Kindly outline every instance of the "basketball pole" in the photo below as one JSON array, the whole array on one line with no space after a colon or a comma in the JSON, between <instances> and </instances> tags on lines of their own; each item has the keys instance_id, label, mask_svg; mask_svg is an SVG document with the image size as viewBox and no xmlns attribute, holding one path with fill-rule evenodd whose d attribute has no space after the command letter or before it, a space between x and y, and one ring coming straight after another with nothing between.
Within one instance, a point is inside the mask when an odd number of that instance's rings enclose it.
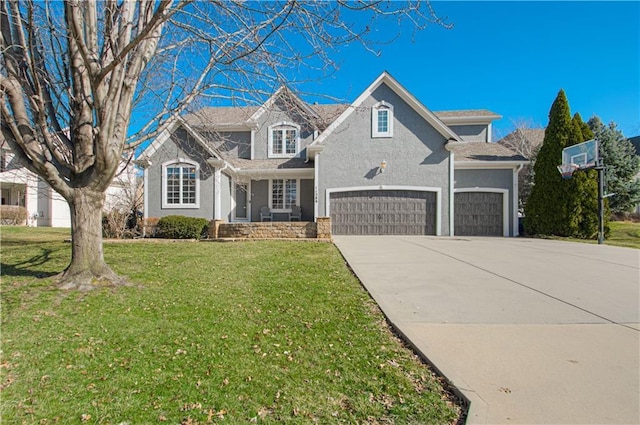
<instances>
[{"instance_id":1,"label":"basketball pole","mask_svg":"<svg viewBox=\"0 0 640 425\"><path fill-rule=\"evenodd\" d=\"M596 169L598 173L598 209L599 219L598 240L598 244L604 244L604 168L602 160L598 158Z\"/></svg>"}]
</instances>

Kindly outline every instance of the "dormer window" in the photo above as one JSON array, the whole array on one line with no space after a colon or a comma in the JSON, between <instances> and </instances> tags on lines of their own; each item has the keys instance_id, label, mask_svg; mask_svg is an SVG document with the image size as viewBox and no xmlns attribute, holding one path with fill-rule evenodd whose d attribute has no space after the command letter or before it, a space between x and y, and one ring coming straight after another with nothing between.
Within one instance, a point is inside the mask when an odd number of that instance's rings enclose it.
<instances>
[{"instance_id":1,"label":"dormer window","mask_svg":"<svg viewBox=\"0 0 640 425\"><path fill-rule=\"evenodd\" d=\"M372 137L376 138L385 137L393 137L393 106L385 101L380 101L372 107Z\"/></svg>"},{"instance_id":2,"label":"dormer window","mask_svg":"<svg viewBox=\"0 0 640 425\"><path fill-rule=\"evenodd\" d=\"M269 158L278 158L295 157L299 151L299 133L300 127L291 123L283 122L269 127Z\"/></svg>"}]
</instances>

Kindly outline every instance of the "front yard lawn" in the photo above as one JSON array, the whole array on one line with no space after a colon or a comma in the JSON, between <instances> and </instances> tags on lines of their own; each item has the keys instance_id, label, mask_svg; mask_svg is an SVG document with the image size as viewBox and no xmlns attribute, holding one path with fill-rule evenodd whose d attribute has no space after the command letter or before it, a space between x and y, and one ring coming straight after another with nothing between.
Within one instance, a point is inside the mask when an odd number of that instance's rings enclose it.
<instances>
[{"instance_id":1,"label":"front yard lawn","mask_svg":"<svg viewBox=\"0 0 640 425\"><path fill-rule=\"evenodd\" d=\"M65 267L70 257L69 230L33 228L2 227L0 255L2 262L2 320L0 374L2 423L50 424L55 423L127 424L282 423L456 423L461 411L431 371L390 332L381 313L345 265L335 246L328 243L270 241L235 243L153 242L105 243L106 260L117 272L129 277L136 286L114 289L101 289L86 294L58 291L51 278Z\"/></svg>"},{"instance_id":2,"label":"front yard lawn","mask_svg":"<svg viewBox=\"0 0 640 425\"><path fill-rule=\"evenodd\" d=\"M606 244L625 247L640 249L640 223L636 223L628 221L613 221L609 223L610 227L610 236L605 240Z\"/></svg>"}]
</instances>

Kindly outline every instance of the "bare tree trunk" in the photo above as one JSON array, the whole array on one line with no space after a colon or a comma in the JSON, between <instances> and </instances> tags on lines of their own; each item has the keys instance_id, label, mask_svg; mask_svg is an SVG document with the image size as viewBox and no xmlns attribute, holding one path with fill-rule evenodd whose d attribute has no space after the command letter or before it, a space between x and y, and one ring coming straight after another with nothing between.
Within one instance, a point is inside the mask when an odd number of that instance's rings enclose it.
<instances>
[{"instance_id":1,"label":"bare tree trunk","mask_svg":"<svg viewBox=\"0 0 640 425\"><path fill-rule=\"evenodd\" d=\"M114 273L104 260L102 240L102 209L105 197L104 192L97 192L84 188L74 190L74 196L69 202L71 217L72 245L72 259L66 270L59 275L60 289L74 289L82 291L88 291L102 286L119 285L125 285L128 281Z\"/></svg>"}]
</instances>

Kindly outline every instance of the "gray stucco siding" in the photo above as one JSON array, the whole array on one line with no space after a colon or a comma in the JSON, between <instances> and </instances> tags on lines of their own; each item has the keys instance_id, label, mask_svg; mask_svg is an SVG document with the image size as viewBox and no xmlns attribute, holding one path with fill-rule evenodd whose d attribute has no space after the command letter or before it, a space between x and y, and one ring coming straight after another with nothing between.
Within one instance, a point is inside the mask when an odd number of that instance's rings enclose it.
<instances>
[{"instance_id":1,"label":"gray stucco siding","mask_svg":"<svg viewBox=\"0 0 640 425\"><path fill-rule=\"evenodd\" d=\"M260 208L265 205L268 206L269 198L269 184L268 180L252 180L251 183L251 221L260 221Z\"/></svg>"},{"instance_id":2,"label":"gray stucco siding","mask_svg":"<svg viewBox=\"0 0 640 425\"><path fill-rule=\"evenodd\" d=\"M146 170L147 176L147 185L144 189L147 193L148 204L146 217L163 217L169 215L180 215L212 219L214 215L214 169L205 162L209 156L199 144L188 136L181 128L173 134L150 158L152 165ZM179 161L184 159L194 161L199 164L199 190L198 194L199 208L162 208L162 186L163 182L162 165L169 161Z\"/></svg>"},{"instance_id":3,"label":"gray stucco siding","mask_svg":"<svg viewBox=\"0 0 640 425\"><path fill-rule=\"evenodd\" d=\"M504 189L508 190L509 235L513 236L514 199L513 186L513 181L514 169L456 169L454 176L454 189L481 189L485 188L496 189Z\"/></svg>"},{"instance_id":4,"label":"gray stucco siding","mask_svg":"<svg viewBox=\"0 0 640 425\"><path fill-rule=\"evenodd\" d=\"M327 189L354 187L405 186L415 186L440 188L442 196L439 207L442 218L442 235L448 234L449 176L449 153L444 147L446 139L393 91L384 84L379 87L339 126L326 139L318 161L319 173L319 215L327 215L325 200ZM371 128L371 107L382 100L393 105L393 137L385 138L373 138ZM385 171L380 172L381 161L386 161Z\"/></svg>"},{"instance_id":5,"label":"gray stucco siding","mask_svg":"<svg viewBox=\"0 0 640 425\"><path fill-rule=\"evenodd\" d=\"M300 181L299 188L300 192L299 197L300 201L300 205L302 209L302 221L314 221L314 181L311 179L302 179Z\"/></svg>"},{"instance_id":6,"label":"gray stucco siding","mask_svg":"<svg viewBox=\"0 0 640 425\"><path fill-rule=\"evenodd\" d=\"M209 133L207 137L223 141L219 144L217 144L217 149L226 156L231 157L236 157L246 159L251 159L251 131L235 131L233 132L223 132Z\"/></svg>"},{"instance_id":7,"label":"gray stucco siding","mask_svg":"<svg viewBox=\"0 0 640 425\"><path fill-rule=\"evenodd\" d=\"M461 136L464 141L473 142L487 142L488 126L486 125L452 125L448 126L458 135Z\"/></svg>"}]
</instances>

